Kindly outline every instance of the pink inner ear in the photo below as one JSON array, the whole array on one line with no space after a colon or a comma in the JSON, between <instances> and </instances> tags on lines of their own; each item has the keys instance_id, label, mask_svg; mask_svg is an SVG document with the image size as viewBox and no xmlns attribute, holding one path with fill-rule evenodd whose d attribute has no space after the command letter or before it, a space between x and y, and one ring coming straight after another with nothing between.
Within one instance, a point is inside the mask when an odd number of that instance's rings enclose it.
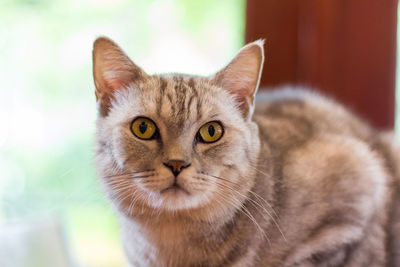
<instances>
[{"instance_id":1,"label":"pink inner ear","mask_svg":"<svg viewBox=\"0 0 400 267\"><path fill-rule=\"evenodd\" d=\"M231 71L230 71L225 74L225 76L221 82L221 86L227 90L230 93L237 96L240 99L248 97L252 97L252 95L257 84L257 81L254 75L253 79L249 79L250 76L245 72L239 73L235 73ZM238 72L240 71L239 69Z\"/></svg>"},{"instance_id":2,"label":"pink inner ear","mask_svg":"<svg viewBox=\"0 0 400 267\"><path fill-rule=\"evenodd\" d=\"M105 80L106 83L108 88L109 88L110 92L107 92L111 94L114 92L114 91L119 89L122 88L128 84L128 82L118 79L114 78L114 79L113 78Z\"/></svg>"},{"instance_id":3,"label":"pink inner ear","mask_svg":"<svg viewBox=\"0 0 400 267\"><path fill-rule=\"evenodd\" d=\"M110 109L111 101L114 96L115 91L120 90L141 79L145 79L149 76L131 61L127 55L111 40L105 37L100 37L95 41L93 51L93 71L96 88L96 97L99 102L100 109L100 113L102 116L106 116Z\"/></svg>"},{"instance_id":4,"label":"pink inner ear","mask_svg":"<svg viewBox=\"0 0 400 267\"><path fill-rule=\"evenodd\" d=\"M113 94L117 90L121 89L129 84L129 83L134 81L134 79L138 78L140 72L139 68L129 61L130 60L123 57L122 56L120 61L116 61L112 58L111 60L104 59L100 73L101 77L103 81L106 86L105 91L106 89L108 94ZM137 70L134 69L137 68Z\"/></svg>"},{"instance_id":5,"label":"pink inner ear","mask_svg":"<svg viewBox=\"0 0 400 267\"><path fill-rule=\"evenodd\" d=\"M247 116L248 114L249 109L253 101L253 96L248 93L252 91L252 89L245 86L249 85L247 84L240 79L240 77L235 76L230 80L226 79L222 82L221 86L226 89L229 93L233 95L237 101L239 105L239 109L242 111L244 116Z\"/></svg>"},{"instance_id":6,"label":"pink inner ear","mask_svg":"<svg viewBox=\"0 0 400 267\"><path fill-rule=\"evenodd\" d=\"M123 51L111 40L105 37L100 37L94 42L93 57L93 65L94 77L97 90L100 95L107 95L112 96L116 90L119 90L127 86L132 82L134 82L139 79L146 78L147 76L139 67L135 65Z\"/></svg>"},{"instance_id":7,"label":"pink inner ear","mask_svg":"<svg viewBox=\"0 0 400 267\"><path fill-rule=\"evenodd\" d=\"M262 69L263 61L263 51L261 46L257 43L252 43L252 44L245 46L231 62L222 70L218 73L216 75L217 80L220 85L231 93L244 97L252 98L257 88L258 84L259 77Z\"/></svg>"},{"instance_id":8,"label":"pink inner ear","mask_svg":"<svg viewBox=\"0 0 400 267\"><path fill-rule=\"evenodd\" d=\"M237 56L223 69L214 75L213 81L228 92L236 97L240 108L246 118L250 114L252 105L254 100L254 95L258 87L259 79L261 74L264 58L262 44L263 46L263 41L257 41L250 44L241 49Z\"/></svg>"}]
</instances>

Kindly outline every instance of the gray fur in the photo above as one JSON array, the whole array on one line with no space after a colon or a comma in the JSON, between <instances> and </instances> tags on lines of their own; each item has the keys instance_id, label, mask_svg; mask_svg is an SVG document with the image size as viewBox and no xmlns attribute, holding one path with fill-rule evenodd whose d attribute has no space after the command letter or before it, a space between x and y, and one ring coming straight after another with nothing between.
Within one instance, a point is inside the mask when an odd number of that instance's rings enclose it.
<instances>
[{"instance_id":1,"label":"gray fur","mask_svg":"<svg viewBox=\"0 0 400 267\"><path fill-rule=\"evenodd\" d=\"M400 149L391 133L382 133L374 129L337 103L315 93L291 88L260 93L253 115L251 103L257 89L260 67L255 72L257 79L251 81L253 90L237 98L237 93L221 87L221 79L228 79L231 73L220 72L214 77L201 77L177 74L170 74L138 77L127 86L114 92L112 98L107 98L107 112L103 112L100 97L96 139L96 168L103 186L115 208L120 222L122 239L128 260L132 266L394 266L400 266ZM146 141L137 139L130 131L130 123L137 116L149 117L156 123L160 133L160 139ZM223 124L225 132L220 140L211 144L198 143L194 137L201 126L216 119ZM190 166L182 171L176 179L188 193L179 190L163 194L161 190L168 187L174 179L171 171L162 164L171 159L191 162ZM242 50L254 57L248 46ZM262 58L252 62L262 65ZM128 70L133 74L143 71ZM229 71L236 68L227 65Z\"/></svg>"}]
</instances>

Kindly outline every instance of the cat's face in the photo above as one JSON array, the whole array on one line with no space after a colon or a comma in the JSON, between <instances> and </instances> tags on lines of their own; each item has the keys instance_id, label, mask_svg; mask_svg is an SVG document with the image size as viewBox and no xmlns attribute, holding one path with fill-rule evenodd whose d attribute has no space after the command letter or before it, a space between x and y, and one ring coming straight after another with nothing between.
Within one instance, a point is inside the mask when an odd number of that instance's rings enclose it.
<instances>
[{"instance_id":1,"label":"cat's face","mask_svg":"<svg viewBox=\"0 0 400 267\"><path fill-rule=\"evenodd\" d=\"M211 77L197 77L177 74L150 76L146 74L130 61L116 45L107 39L102 38L95 42L94 57L94 70L100 113L97 126L97 138L96 167L110 197L122 212L134 216L141 213L168 212L207 210L208 215L213 210L230 210L240 205L253 184L254 169L259 149L258 128L251 120L253 96L258 85L259 74L262 66L262 50L258 43L253 45L250 52L244 53L244 59L240 58L243 51L223 70ZM252 77L248 74L250 66L254 68ZM242 66L236 66L235 60L240 62ZM241 73L240 81L235 81ZM236 67L242 71L237 74Z\"/></svg>"}]
</instances>

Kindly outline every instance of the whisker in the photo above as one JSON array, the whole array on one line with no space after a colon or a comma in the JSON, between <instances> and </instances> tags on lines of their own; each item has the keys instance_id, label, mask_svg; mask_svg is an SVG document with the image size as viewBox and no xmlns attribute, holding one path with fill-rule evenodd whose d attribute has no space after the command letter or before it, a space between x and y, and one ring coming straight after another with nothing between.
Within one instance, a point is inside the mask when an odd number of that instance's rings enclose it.
<instances>
[{"instance_id":1,"label":"whisker","mask_svg":"<svg viewBox=\"0 0 400 267\"><path fill-rule=\"evenodd\" d=\"M164 179L153 179L149 180L146 180L141 183L143 184L155 182L161 181Z\"/></svg>"},{"instance_id":2,"label":"whisker","mask_svg":"<svg viewBox=\"0 0 400 267\"><path fill-rule=\"evenodd\" d=\"M267 213L275 225L285 241L287 241L287 240L280 227L278 223L268 210L261 204L253 199L247 196L232 188L231 187L221 183L219 183L215 181L216 183L217 184L225 187L237 194L243 197L251 203L256 209L260 208L266 213ZM266 202L271 208L276 217L278 218L276 213L272 208L270 204L264 199L262 198L256 193L250 190L245 190L250 193L251 193L255 196L257 196ZM208 174L208 176L210 176L215 178L219 178L224 181L230 181L224 178ZM265 215L259 210L260 213L264 218L266 221Z\"/></svg>"},{"instance_id":3,"label":"whisker","mask_svg":"<svg viewBox=\"0 0 400 267\"><path fill-rule=\"evenodd\" d=\"M269 202L263 198L258 194L255 192L251 190L248 190L246 191L252 194L256 197L260 199L270 207L275 216L279 219L277 214L273 208L271 204L269 204ZM231 181L227 179L213 175L203 172L198 172L198 173L213 177L230 183L236 185L240 187L241 186L237 183ZM256 170L263 174L267 175L267 174L257 169Z\"/></svg>"},{"instance_id":4,"label":"whisker","mask_svg":"<svg viewBox=\"0 0 400 267\"><path fill-rule=\"evenodd\" d=\"M271 175L264 172L253 166L249 165L249 167L250 167L262 174L266 176L267 177L273 177Z\"/></svg>"},{"instance_id":5,"label":"whisker","mask_svg":"<svg viewBox=\"0 0 400 267\"><path fill-rule=\"evenodd\" d=\"M120 180L109 181L105 182L108 184L106 185L112 187L124 184L128 184L132 183L132 180L128 179L123 179L125 180L120 179Z\"/></svg>"},{"instance_id":6,"label":"whisker","mask_svg":"<svg viewBox=\"0 0 400 267\"><path fill-rule=\"evenodd\" d=\"M265 237L266 238L268 242L270 247L271 247L271 242L268 236L258 223L254 217L250 212L245 206L242 206L242 208L245 212L245 214L247 214L251 217L249 217L256 225L259 229L263 235L263 237Z\"/></svg>"},{"instance_id":7,"label":"whisker","mask_svg":"<svg viewBox=\"0 0 400 267\"><path fill-rule=\"evenodd\" d=\"M260 199L269 206L272 210L272 211L277 218L278 218L278 216L274 209L273 209L272 205L268 203L268 201L263 198L258 194L251 190L247 190L248 192L252 194L256 197ZM217 176L209 174L204 172L199 171L196 173L202 174L216 178L230 183L234 185L240 186L239 184L224 178ZM258 171L263 174L267 175L267 174L255 168ZM253 168L255 167L249 166Z\"/></svg>"},{"instance_id":8,"label":"whisker","mask_svg":"<svg viewBox=\"0 0 400 267\"><path fill-rule=\"evenodd\" d=\"M151 174L153 175L147 175L137 176L129 177L133 179L145 178L155 176L155 174Z\"/></svg>"},{"instance_id":9,"label":"whisker","mask_svg":"<svg viewBox=\"0 0 400 267\"><path fill-rule=\"evenodd\" d=\"M132 185L132 182L130 181L125 181L123 182L111 185L110 186L111 189L115 191L115 190L119 190L124 188L125 187L129 185Z\"/></svg>"},{"instance_id":10,"label":"whisker","mask_svg":"<svg viewBox=\"0 0 400 267\"><path fill-rule=\"evenodd\" d=\"M246 215L250 220L256 227L259 232L261 233L264 238L266 238L270 246L271 246L271 242L269 238L264 229L262 229L262 228L254 217L251 213L246 207L243 203L242 204L241 202L239 211ZM231 204L238 204L234 202L233 202L231 198L228 198L223 194L219 192L216 193L223 198L226 201Z\"/></svg>"},{"instance_id":11,"label":"whisker","mask_svg":"<svg viewBox=\"0 0 400 267\"><path fill-rule=\"evenodd\" d=\"M224 178L217 176L207 173L206 173L202 171L197 171L198 174L201 174L209 176L225 181L235 185L240 186L239 184Z\"/></svg>"},{"instance_id":12,"label":"whisker","mask_svg":"<svg viewBox=\"0 0 400 267\"><path fill-rule=\"evenodd\" d=\"M104 179L108 179L111 178L127 176L141 173L149 172L153 172L156 170L154 169L146 169L148 170L138 171L131 172L119 174L112 175L106 176L101 177Z\"/></svg>"},{"instance_id":13,"label":"whisker","mask_svg":"<svg viewBox=\"0 0 400 267\"><path fill-rule=\"evenodd\" d=\"M128 212L130 216L133 216L133 208L135 204L139 198L139 193L138 195L136 190L134 190L131 194L132 195L131 197L130 204L128 208Z\"/></svg>"},{"instance_id":14,"label":"whisker","mask_svg":"<svg viewBox=\"0 0 400 267\"><path fill-rule=\"evenodd\" d=\"M257 208L257 206L263 210L261 211L263 211L268 214L268 215L271 219L275 225L285 241L287 241L287 240L280 227L278 223L268 210L262 205L256 201L246 196L235 190L231 188L230 188L226 185L220 184L222 185L233 191L238 194L244 197L246 197L246 199L250 201L251 204ZM262 213L260 214L264 217L265 215ZM265 217L264 219L266 219Z\"/></svg>"},{"instance_id":15,"label":"whisker","mask_svg":"<svg viewBox=\"0 0 400 267\"><path fill-rule=\"evenodd\" d=\"M109 180L107 180L107 184L111 184L120 183L124 181L131 181L133 179L138 179L152 177L156 175L154 174L150 174L148 175L144 175L132 176L128 175L123 177L119 177L113 178Z\"/></svg>"},{"instance_id":16,"label":"whisker","mask_svg":"<svg viewBox=\"0 0 400 267\"><path fill-rule=\"evenodd\" d=\"M269 204L269 202L263 198L258 194L255 192L251 190L246 190L250 193L255 197L260 200L262 201L271 208L271 210L275 217L279 220L278 214L276 213L271 204Z\"/></svg>"},{"instance_id":17,"label":"whisker","mask_svg":"<svg viewBox=\"0 0 400 267\"><path fill-rule=\"evenodd\" d=\"M134 187L132 186L128 186L123 189L126 189L122 191L124 191L124 193L120 194L117 195L121 195L122 198L118 198L118 197L115 198L118 203L121 204L122 204L124 200L128 198L128 197L132 195L129 193L132 193L131 190L126 190L127 189L131 189ZM128 191L130 192L127 192Z\"/></svg>"},{"instance_id":18,"label":"whisker","mask_svg":"<svg viewBox=\"0 0 400 267\"><path fill-rule=\"evenodd\" d=\"M253 194L255 197L259 198L265 203L272 209L272 211L278 220L279 220L279 217L273 208L271 204L269 204L269 202L253 191L250 190L249 192ZM253 168L253 169L262 174L266 176L264 177L270 178L273 176L269 174L260 170L257 168L251 165L248 166L252 168Z\"/></svg>"},{"instance_id":19,"label":"whisker","mask_svg":"<svg viewBox=\"0 0 400 267\"><path fill-rule=\"evenodd\" d=\"M273 209L272 205L267 202L267 200L266 200L259 195L253 191L252 190L248 190L246 191L252 194L256 197L260 199L269 206L272 210L272 211L277 218L278 218L278 216L274 209ZM217 176L213 175L203 172L198 172L198 173L213 177L230 183L237 186L241 186L239 184L224 178Z\"/></svg>"}]
</instances>

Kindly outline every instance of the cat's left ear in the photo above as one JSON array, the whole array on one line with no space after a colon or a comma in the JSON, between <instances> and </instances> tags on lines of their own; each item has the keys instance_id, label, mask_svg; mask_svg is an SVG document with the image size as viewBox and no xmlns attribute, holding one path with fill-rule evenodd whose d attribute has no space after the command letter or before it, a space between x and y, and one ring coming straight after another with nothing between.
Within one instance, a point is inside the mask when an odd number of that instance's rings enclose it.
<instances>
[{"instance_id":1,"label":"cat's left ear","mask_svg":"<svg viewBox=\"0 0 400 267\"><path fill-rule=\"evenodd\" d=\"M254 97L259 86L264 60L264 49L263 51L264 40L257 40L257 41L250 43L243 47L229 64L221 70L211 77L212 82L226 90L235 96L239 104L239 108L246 119L251 118L254 107Z\"/></svg>"},{"instance_id":2,"label":"cat's left ear","mask_svg":"<svg viewBox=\"0 0 400 267\"><path fill-rule=\"evenodd\" d=\"M93 73L96 90L96 98L99 103L99 111L102 116L106 116L110 108L111 101L114 97L115 92L119 91L136 82L147 78L148 76L141 68L134 64L118 45L110 39L106 37L98 37L94 43L93 50Z\"/></svg>"}]
</instances>

